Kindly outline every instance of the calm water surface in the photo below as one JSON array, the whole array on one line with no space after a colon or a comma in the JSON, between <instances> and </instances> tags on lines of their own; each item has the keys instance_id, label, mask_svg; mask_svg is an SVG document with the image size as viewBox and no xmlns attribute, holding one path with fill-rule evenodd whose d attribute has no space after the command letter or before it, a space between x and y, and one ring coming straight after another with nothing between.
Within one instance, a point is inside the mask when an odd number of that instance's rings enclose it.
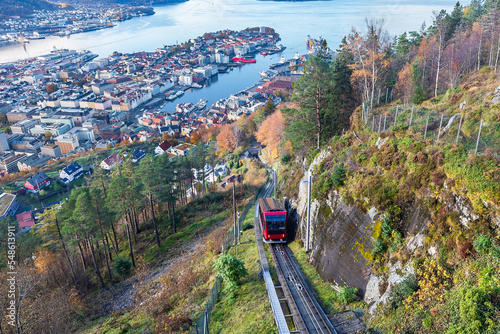
<instances>
[{"instance_id":1,"label":"calm water surface","mask_svg":"<svg viewBox=\"0 0 500 334\"><path fill-rule=\"evenodd\" d=\"M361 0L344 1L282 2L247 0L191 0L184 3L155 7L156 15L136 18L118 24L114 28L73 35L66 37L49 37L43 40L35 40L26 46L26 50L20 45L0 48L0 63L36 56L47 53L53 48L86 49L98 54L102 57L110 55L114 51L124 52L151 51L160 46L183 42L208 32L226 29L240 30L248 27L263 26L273 27L281 36L283 45L287 47L283 55L289 59L297 52L302 54L306 52L305 40L307 35L314 37L323 36L334 49L339 45L343 37L348 34L353 26L363 30L365 17L372 18L384 18L387 30L392 34L400 34L405 31L418 30L423 22L431 23L433 11L443 9L451 11L457 0L426 1L390 0L373 1ZM260 79L258 72L279 60L279 55L275 55L273 59L257 55L257 64L248 64L227 74L220 74L217 81L209 87L186 94L175 102L195 102L201 98L208 99L210 103L227 95L231 91L236 92L253 84Z\"/></svg>"}]
</instances>

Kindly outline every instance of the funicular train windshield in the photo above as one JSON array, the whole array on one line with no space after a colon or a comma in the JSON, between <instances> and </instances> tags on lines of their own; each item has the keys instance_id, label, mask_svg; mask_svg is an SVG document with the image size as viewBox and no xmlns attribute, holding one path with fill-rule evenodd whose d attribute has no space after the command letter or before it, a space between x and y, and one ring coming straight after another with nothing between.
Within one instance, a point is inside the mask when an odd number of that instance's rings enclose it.
<instances>
[{"instance_id":1,"label":"funicular train windshield","mask_svg":"<svg viewBox=\"0 0 500 334\"><path fill-rule=\"evenodd\" d=\"M283 234L285 230L285 225L286 215L284 214L266 214L265 217L267 225L267 233L271 235L272 234Z\"/></svg>"}]
</instances>

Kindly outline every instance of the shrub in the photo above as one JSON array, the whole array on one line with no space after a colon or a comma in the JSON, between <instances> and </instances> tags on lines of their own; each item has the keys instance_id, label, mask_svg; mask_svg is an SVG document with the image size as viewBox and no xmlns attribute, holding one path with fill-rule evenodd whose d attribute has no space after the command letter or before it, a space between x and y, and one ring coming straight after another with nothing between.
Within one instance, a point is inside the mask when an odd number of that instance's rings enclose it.
<instances>
[{"instance_id":1,"label":"shrub","mask_svg":"<svg viewBox=\"0 0 500 334\"><path fill-rule=\"evenodd\" d=\"M340 287L337 293L337 297L340 302L345 303L349 303L353 301L354 301L355 297L356 297L357 289L353 287L343 286L341 287Z\"/></svg>"},{"instance_id":2,"label":"shrub","mask_svg":"<svg viewBox=\"0 0 500 334\"><path fill-rule=\"evenodd\" d=\"M221 277L225 284L225 288L224 289L229 291L234 292L239 283L241 277L243 277L248 273L242 261L231 255L228 254L219 256L219 257L214 264L213 268L217 273Z\"/></svg>"},{"instance_id":3,"label":"shrub","mask_svg":"<svg viewBox=\"0 0 500 334\"><path fill-rule=\"evenodd\" d=\"M484 255L489 253L491 249L492 245L491 241L489 237L485 235L479 234L480 235L476 235L476 239L473 243L474 249L479 253Z\"/></svg>"},{"instance_id":4,"label":"shrub","mask_svg":"<svg viewBox=\"0 0 500 334\"><path fill-rule=\"evenodd\" d=\"M500 247L492 241L489 237L485 235L479 234L480 235L476 235L476 239L473 243L474 249L479 253L483 255L491 255L497 258L500 258Z\"/></svg>"},{"instance_id":5,"label":"shrub","mask_svg":"<svg viewBox=\"0 0 500 334\"><path fill-rule=\"evenodd\" d=\"M374 244L374 249L372 250L372 254L375 258L376 257L380 255L385 251L386 247L385 243L380 239L377 239Z\"/></svg>"},{"instance_id":6,"label":"shrub","mask_svg":"<svg viewBox=\"0 0 500 334\"><path fill-rule=\"evenodd\" d=\"M342 164L339 165L337 165L334 170L332 176L332 181L335 186L339 187L345 184L347 170L346 167Z\"/></svg>"},{"instance_id":7,"label":"shrub","mask_svg":"<svg viewBox=\"0 0 500 334\"><path fill-rule=\"evenodd\" d=\"M392 233L392 229L388 222L384 221L381 226L381 234L385 239L389 239L391 237Z\"/></svg>"},{"instance_id":8,"label":"shrub","mask_svg":"<svg viewBox=\"0 0 500 334\"><path fill-rule=\"evenodd\" d=\"M291 156L289 153L285 153L281 158L281 163L285 165L286 164L290 162L292 157Z\"/></svg>"},{"instance_id":9,"label":"shrub","mask_svg":"<svg viewBox=\"0 0 500 334\"><path fill-rule=\"evenodd\" d=\"M365 152L362 152L357 155L357 160L360 162L366 161L367 160L367 156Z\"/></svg>"},{"instance_id":10,"label":"shrub","mask_svg":"<svg viewBox=\"0 0 500 334\"><path fill-rule=\"evenodd\" d=\"M249 222L245 223L242 226L242 231L245 231L253 228L255 226L251 223L247 223Z\"/></svg>"},{"instance_id":11,"label":"shrub","mask_svg":"<svg viewBox=\"0 0 500 334\"><path fill-rule=\"evenodd\" d=\"M130 274L131 270L132 264L129 260L119 256L114 260L113 264L114 270L114 271L117 276L121 278L127 277Z\"/></svg>"},{"instance_id":12,"label":"shrub","mask_svg":"<svg viewBox=\"0 0 500 334\"><path fill-rule=\"evenodd\" d=\"M314 159L320 152L318 148L314 147L310 149L306 156L307 160L307 161L309 164L313 162Z\"/></svg>"},{"instance_id":13,"label":"shrub","mask_svg":"<svg viewBox=\"0 0 500 334\"><path fill-rule=\"evenodd\" d=\"M460 259L464 259L470 256L473 252L473 245L467 240L461 240L458 242L458 254L460 258Z\"/></svg>"},{"instance_id":14,"label":"shrub","mask_svg":"<svg viewBox=\"0 0 500 334\"><path fill-rule=\"evenodd\" d=\"M396 309L401 306L403 301L412 295L418 288L418 282L415 275L411 275L399 284L394 287L391 291L391 299L389 305L392 309Z\"/></svg>"}]
</instances>

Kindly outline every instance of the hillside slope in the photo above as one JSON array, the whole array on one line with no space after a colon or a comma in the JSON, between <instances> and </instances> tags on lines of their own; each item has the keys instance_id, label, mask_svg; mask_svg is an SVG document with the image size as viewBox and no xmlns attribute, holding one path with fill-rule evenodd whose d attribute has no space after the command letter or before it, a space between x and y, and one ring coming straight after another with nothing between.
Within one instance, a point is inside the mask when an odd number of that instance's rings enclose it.
<instances>
[{"instance_id":1,"label":"hillside slope","mask_svg":"<svg viewBox=\"0 0 500 334\"><path fill-rule=\"evenodd\" d=\"M375 109L368 121L361 119L361 111L353 113L351 130L340 137L333 138L310 165L313 171L311 242L313 247L308 259L324 279L338 286L348 285L358 288L358 296L365 300L369 314L376 314L369 324L382 332L431 333L439 330L449 333L499 331L500 299L500 248L499 242L500 216L500 117L495 91L500 82L487 67L464 78L461 86L413 108L392 104ZM307 185L299 181L304 177L301 166L291 162L285 168L281 191L298 208L299 236L305 242L305 236ZM483 130L477 156L474 151L481 119ZM436 117L425 129L425 117L434 113ZM377 120L384 120L387 115L393 118L382 123L379 131ZM460 133L456 142L460 116L462 116ZM441 114L449 115L441 124ZM423 124L417 117L417 111L421 113ZM408 127L411 116L413 120L412 126ZM394 119L396 108L399 116Z\"/></svg>"},{"instance_id":2,"label":"hillside slope","mask_svg":"<svg viewBox=\"0 0 500 334\"><path fill-rule=\"evenodd\" d=\"M58 6L52 3L42 0L4 0L0 2L0 19L4 19L13 16L19 16L24 17L32 14L34 10L57 10Z\"/></svg>"}]
</instances>

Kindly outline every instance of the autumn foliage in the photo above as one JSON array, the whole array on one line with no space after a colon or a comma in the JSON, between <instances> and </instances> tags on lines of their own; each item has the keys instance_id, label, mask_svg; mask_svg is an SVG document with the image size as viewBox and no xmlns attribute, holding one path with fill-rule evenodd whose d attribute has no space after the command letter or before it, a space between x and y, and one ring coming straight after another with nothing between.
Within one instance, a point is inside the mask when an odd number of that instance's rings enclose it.
<instances>
[{"instance_id":1,"label":"autumn foliage","mask_svg":"<svg viewBox=\"0 0 500 334\"><path fill-rule=\"evenodd\" d=\"M277 110L276 112L269 116L264 120L256 133L256 138L262 145L266 146L264 156L267 156L270 162L274 162L278 157L279 151L279 147L282 142L284 138L284 131L283 118L280 110Z\"/></svg>"}]
</instances>

